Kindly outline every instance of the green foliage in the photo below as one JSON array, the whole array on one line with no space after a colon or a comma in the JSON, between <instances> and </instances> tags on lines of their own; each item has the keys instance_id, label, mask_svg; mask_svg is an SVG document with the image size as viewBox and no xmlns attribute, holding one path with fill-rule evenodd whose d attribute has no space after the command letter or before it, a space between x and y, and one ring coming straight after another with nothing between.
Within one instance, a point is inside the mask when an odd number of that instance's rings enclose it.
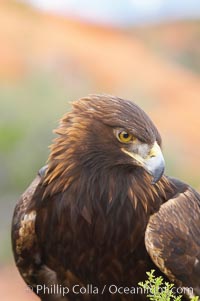
<instances>
[{"instance_id":1,"label":"green foliage","mask_svg":"<svg viewBox=\"0 0 200 301\"><path fill-rule=\"evenodd\" d=\"M0 126L0 135L1 139L0 150L1 153L6 153L11 151L16 147L23 137L24 133L24 129L18 124L11 124L7 125L5 124Z\"/></svg>"},{"instance_id":2,"label":"green foliage","mask_svg":"<svg viewBox=\"0 0 200 301\"><path fill-rule=\"evenodd\" d=\"M154 301L181 301L182 299L182 295L177 296L174 292L173 288L176 288L173 286L175 285L168 282L164 282L162 276L156 277L154 274L155 270L151 270L151 272L147 272L148 279L145 282L141 282L137 284L142 287L143 291L146 293L149 300ZM198 297L194 297L190 300L193 301L198 301L199 299Z\"/></svg>"}]
</instances>

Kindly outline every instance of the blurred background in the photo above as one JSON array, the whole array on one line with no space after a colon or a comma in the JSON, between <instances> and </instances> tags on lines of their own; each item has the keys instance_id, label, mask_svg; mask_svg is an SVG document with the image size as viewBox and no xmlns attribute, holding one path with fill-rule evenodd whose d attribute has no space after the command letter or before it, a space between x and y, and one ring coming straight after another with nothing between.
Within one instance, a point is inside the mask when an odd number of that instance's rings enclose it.
<instances>
[{"instance_id":1,"label":"blurred background","mask_svg":"<svg viewBox=\"0 0 200 301\"><path fill-rule=\"evenodd\" d=\"M72 0L31 0L27 1L1 0L0 5L0 170L0 288L4 301L13 300L38 300L32 294L27 292L25 285L18 275L12 257L10 241L10 226L13 211L16 201L35 176L39 168L45 164L49 152L48 147L53 137L52 130L57 126L59 118L70 109L70 102L90 93L108 93L133 100L138 104L150 115L162 134L164 151L167 167L167 173L188 182L198 190L200 186L199 172L200 124L200 0L181 1L175 0L139 0Z\"/></svg>"}]
</instances>

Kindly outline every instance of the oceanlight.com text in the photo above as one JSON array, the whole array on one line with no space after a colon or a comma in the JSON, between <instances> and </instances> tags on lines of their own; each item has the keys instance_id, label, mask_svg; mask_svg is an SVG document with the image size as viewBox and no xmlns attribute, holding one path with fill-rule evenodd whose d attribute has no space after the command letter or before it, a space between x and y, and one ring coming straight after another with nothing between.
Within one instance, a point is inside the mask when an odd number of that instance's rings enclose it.
<instances>
[{"instance_id":1,"label":"oceanlight.com text","mask_svg":"<svg viewBox=\"0 0 200 301\"><path fill-rule=\"evenodd\" d=\"M143 294L147 295L151 294L153 295L158 292L154 291L151 289L145 289L141 287L137 286L128 287L126 286L118 286L114 284L106 285L106 284L100 288L92 284L87 284L86 286L82 286L78 284L76 284L71 287L64 286L57 284L53 284L55 285L44 285L28 286L27 289L29 291L31 290L35 292L39 295L58 295L63 297L69 294L82 295L86 294L91 295L98 295L109 294L113 295L117 294L121 295L125 294L126 295L139 295ZM193 288L191 287L174 287L170 289L172 290L171 291L176 294L193 296ZM166 288L159 288L159 292L163 292Z\"/></svg>"}]
</instances>

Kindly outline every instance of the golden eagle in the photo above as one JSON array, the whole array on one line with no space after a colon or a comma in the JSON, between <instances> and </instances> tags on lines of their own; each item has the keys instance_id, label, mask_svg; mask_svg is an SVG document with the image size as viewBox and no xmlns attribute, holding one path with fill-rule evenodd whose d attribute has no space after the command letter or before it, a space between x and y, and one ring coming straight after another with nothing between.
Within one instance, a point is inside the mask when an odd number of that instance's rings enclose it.
<instances>
[{"instance_id":1,"label":"golden eagle","mask_svg":"<svg viewBox=\"0 0 200 301\"><path fill-rule=\"evenodd\" d=\"M157 274L173 282L178 288L193 288L189 291L181 291L189 296L200 294L200 195L188 185L178 180L164 175L164 161L161 149L161 137L156 127L143 110L130 101L107 95L92 95L74 102L72 110L61 119L59 127L55 131L58 135L52 144L47 166L41 169L34 180L18 201L14 212L12 228L12 241L15 260L21 275L26 282L42 300L146 300L146 293L136 291L139 281L146 280L146 272L154 268Z\"/></svg>"}]
</instances>

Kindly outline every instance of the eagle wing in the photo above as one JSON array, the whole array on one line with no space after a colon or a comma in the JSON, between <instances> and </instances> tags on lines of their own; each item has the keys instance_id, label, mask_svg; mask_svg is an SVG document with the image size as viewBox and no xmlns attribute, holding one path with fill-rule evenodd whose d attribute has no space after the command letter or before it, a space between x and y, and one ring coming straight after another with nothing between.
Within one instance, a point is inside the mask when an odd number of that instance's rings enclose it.
<instances>
[{"instance_id":1,"label":"eagle wing","mask_svg":"<svg viewBox=\"0 0 200 301\"><path fill-rule=\"evenodd\" d=\"M177 192L175 196L162 205L159 211L153 215L151 217L146 230L145 237L145 242L146 248L153 261L157 266L170 280L180 287L185 288L184 293L190 297L194 295L200 295L200 195L189 186L175 179L169 178L169 179L177 188ZM187 288L193 288L193 291Z\"/></svg>"},{"instance_id":2,"label":"eagle wing","mask_svg":"<svg viewBox=\"0 0 200 301\"><path fill-rule=\"evenodd\" d=\"M52 283L57 283L56 273L48 267L42 262L42 258L35 230L36 210L29 210L34 194L46 170L46 167L43 167L39 172L37 176L30 185L27 189L22 195L18 201L14 211L12 223L12 244L15 261L20 273L24 280L30 288L44 300L45 300L43 294L38 293L37 289L37 285L49 285ZM49 300L57 300L56 297Z\"/></svg>"}]
</instances>

